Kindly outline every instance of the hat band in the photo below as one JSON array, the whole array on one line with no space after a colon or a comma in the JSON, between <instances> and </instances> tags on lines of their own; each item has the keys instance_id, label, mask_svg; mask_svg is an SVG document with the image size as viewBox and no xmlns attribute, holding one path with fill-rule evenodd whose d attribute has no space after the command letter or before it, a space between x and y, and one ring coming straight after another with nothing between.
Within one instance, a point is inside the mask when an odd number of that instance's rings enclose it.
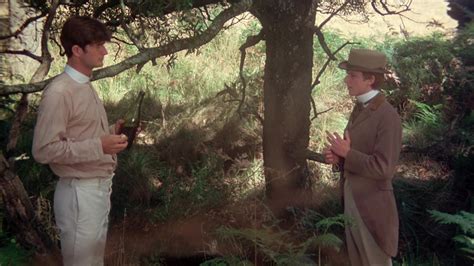
<instances>
[{"instance_id":1,"label":"hat band","mask_svg":"<svg viewBox=\"0 0 474 266\"><path fill-rule=\"evenodd\" d=\"M351 70L356 70L364 72L384 73L388 73L386 69L382 67L376 68L368 68L364 66L350 64L349 62L345 62L345 64L341 64L340 67L344 69Z\"/></svg>"}]
</instances>

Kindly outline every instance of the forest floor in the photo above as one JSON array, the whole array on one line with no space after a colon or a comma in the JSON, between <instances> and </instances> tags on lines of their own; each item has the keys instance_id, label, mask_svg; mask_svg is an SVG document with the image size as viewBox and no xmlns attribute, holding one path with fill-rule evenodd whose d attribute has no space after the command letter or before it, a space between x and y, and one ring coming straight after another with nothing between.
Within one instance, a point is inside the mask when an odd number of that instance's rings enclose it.
<instances>
[{"instance_id":1,"label":"forest floor","mask_svg":"<svg viewBox=\"0 0 474 266\"><path fill-rule=\"evenodd\" d=\"M110 227L106 256L107 265L131 265L152 264L154 257L163 265L197 265L206 260L218 257L242 254L241 246L232 241L222 241L216 232L221 227L241 229L248 228L261 228L267 219L267 210L258 197L249 197L241 202L237 202L177 220L168 221L163 223L151 223L146 217L125 217L123 221ZM435 161L428 158L401 160L395 180L403 180L407 182L420 182L447 178L450 174L449 169L441 163ZM323 249L323 257L329 265L345 265L347 261L347 255L343 248L340 253L330 249ZM318 211L318 205L328 200L334 200L340 197L337 185L325 188L326 192L316 203L310 203L311 208Z\"/></svg>"}]
</instances>

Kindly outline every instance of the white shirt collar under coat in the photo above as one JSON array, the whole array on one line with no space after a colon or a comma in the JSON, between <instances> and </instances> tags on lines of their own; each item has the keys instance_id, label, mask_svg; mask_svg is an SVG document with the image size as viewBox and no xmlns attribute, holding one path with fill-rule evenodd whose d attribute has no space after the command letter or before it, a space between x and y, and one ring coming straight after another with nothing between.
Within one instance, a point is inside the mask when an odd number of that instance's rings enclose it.
<instances>
[{"instance_id":1,"label":"white shirt collar under coat","mask_svg":"<svg viewBox=\"0 0 474 266\"><path fill-rule=\"evenodd\" d=\"M67 74L75 81L78 82L76 83L84 84L90 81L90 77L87 76L78 71L72 67L68 65L66 65L64 71Z\"/></svg>"},{"instance_id":2,"label":"white shirt collar under coat","mask_svg":"<svg viewBox=\"0 0 474 266\"><path fill-rule=\"evenodd\" d=\"M369 101L379 93L379 91L373 89L363 94L356 96L357 101L360 103L364 104L364 108L367 105L368 101Z\"/></svg>"}]
</instances>

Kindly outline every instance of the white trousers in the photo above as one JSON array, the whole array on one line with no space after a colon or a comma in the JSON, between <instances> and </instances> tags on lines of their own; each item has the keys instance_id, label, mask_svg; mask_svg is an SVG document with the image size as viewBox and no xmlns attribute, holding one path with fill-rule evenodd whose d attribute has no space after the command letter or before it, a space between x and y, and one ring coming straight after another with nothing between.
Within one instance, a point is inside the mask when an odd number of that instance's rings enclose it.
<instances>
[{"instance_id":1,"label":"white trousers","mask_svg":"<svg viewBox=\"0 0 474 266\"><path fill-rule=\"evenodd\" d=\"M112 181L112 177L107 178L80 179L74 178L62 178L57 182L54 198L54 209L56 224L60 232L61 251L63 259L64 266L81 266L104 265L104 254L108 223L108 217L110 209L110 200Z\"/></svg>"},{"instance_id":2,"label":"white trousers","mask_svg":"<svg viewBox=\"0 0 474 266\"><path fill-rule=\"evenodd\" d=\"M352 191L350 183L350 179L346 179L344 186L344 211L345 215L353 219L354 224L345 227L346 240L349 258L352 266L392 266L392 262L391 257L384 252L379 246L367 228L360 215L353 198Z\"/></svg>"}]
</instances>

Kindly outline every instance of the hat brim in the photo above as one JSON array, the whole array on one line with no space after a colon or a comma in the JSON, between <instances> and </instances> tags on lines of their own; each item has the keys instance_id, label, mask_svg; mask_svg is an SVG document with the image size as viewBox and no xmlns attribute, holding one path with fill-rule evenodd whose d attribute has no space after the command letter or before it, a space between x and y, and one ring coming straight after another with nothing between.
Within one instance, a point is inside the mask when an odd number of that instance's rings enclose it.
<instances>
[{"instance_id":1,"label":"hat brim","mask_svg":"<svg viewBox=\"0 0 474 266\"><path fill-rule=\"evenodd\" d=\"M337 66L340 68L345 70L349 70L365 72L376 73L384 73L382 74L390 73L387 69L383 68L372 69L366 68L359 66L349 64L348 61L343 61Z\"/></svg>"}]
</instances>

